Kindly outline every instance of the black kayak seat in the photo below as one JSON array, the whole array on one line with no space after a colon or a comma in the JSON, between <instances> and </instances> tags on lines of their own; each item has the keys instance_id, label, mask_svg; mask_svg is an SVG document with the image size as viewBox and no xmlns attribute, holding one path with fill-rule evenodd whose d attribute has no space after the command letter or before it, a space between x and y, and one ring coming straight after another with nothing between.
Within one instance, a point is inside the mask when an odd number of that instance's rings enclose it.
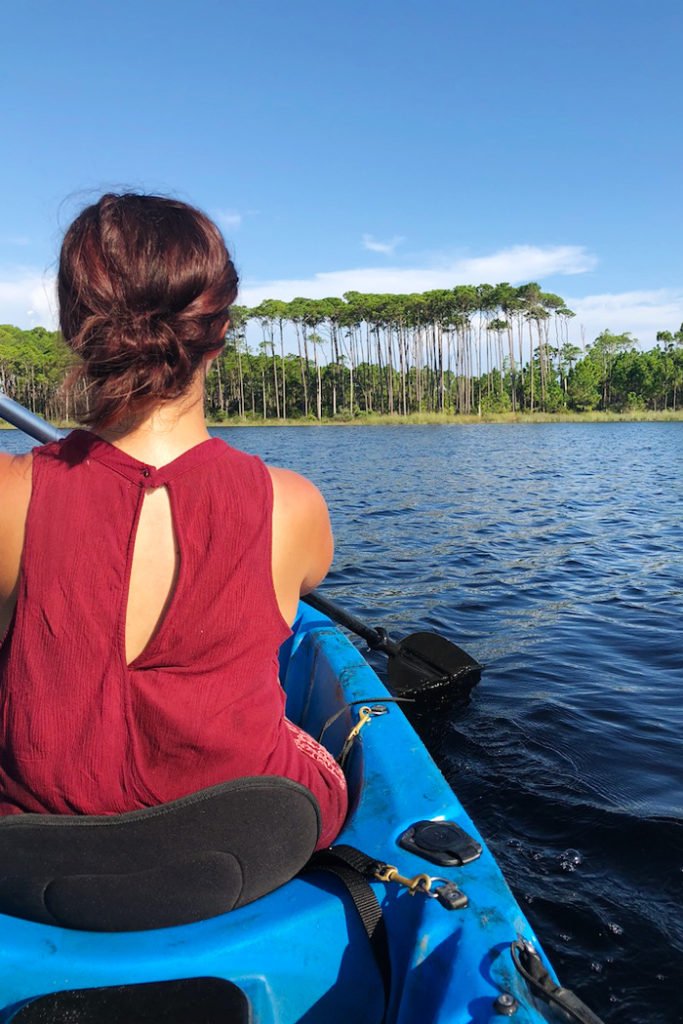
<instances>
[{"instance_id":1,"label":"black kayak seat","mask_svg":"<svg viewBox=\"0 0 683 1024\"><path fill-rule=\"evenodd\" d=\"M253 1024L253 1017L247 996L238 986L226 980L213 977L200 977L167 981L61 991L36 998L23 1005L9 1019L10 1024Z\"/></svg>"},{"instance_id":2,"label":"black kayak seat","mask_svg":"<svg viewBox=\"0 0 683 1024\"><path fill-rule=\"evenodd\" d=\"M232 780L161 805L117 815L53 815L28 813L0 818L0 914L73 929L106 932L146 930L185 924L212 917L249 903L289 881L309 861L320 835L320 811L314 795L300 784L281 777L267 776Z\"/></svg>"}]
</instances>

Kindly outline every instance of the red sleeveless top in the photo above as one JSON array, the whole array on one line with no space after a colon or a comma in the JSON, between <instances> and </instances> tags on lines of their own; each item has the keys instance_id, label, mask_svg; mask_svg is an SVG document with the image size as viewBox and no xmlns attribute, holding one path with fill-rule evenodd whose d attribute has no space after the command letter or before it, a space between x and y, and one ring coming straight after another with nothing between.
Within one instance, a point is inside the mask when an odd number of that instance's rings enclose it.
<instances>
[{"instance_id":1,"label":"red sleeveless top","mask_svg":"<svg viewBox=\"0 0 683 1024\"><path fill-rule=\"evenodd\" d=\"M272 484L264 463L214 438L201 443L160 469L146 465L86 431L74 431L64 440L34 450L32 487L15 618L0 648L0 815L24 812L110 814L156 805L236 777L276 774L296 780L314 792L324 818L320 846L333 840L347 810L343 777L328 754L284 717L284 694L278 680L278 646L291 633L277 606L271 571ZM145 490L162 486L168 489L179 555L178 581L158 630L134 662L126 664L125 629L128 588L137 523Z\"/></svg>"}]
</instances>

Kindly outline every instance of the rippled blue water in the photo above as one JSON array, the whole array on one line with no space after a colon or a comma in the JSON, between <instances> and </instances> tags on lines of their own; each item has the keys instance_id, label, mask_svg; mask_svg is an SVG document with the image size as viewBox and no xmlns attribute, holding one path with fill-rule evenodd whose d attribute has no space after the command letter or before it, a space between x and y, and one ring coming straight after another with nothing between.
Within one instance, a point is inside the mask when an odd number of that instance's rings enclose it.
<instances>
[{"instance_id":1,"label":"rippled blue water","mask_svg":"<svg viewBox=\"0 0 683 1024\"><path fill-rule=\"evenodd\" d=\"M487 666L467 708L430 704L415 709L414 717L436 758L493 849L565 984L575 987L605 1020L649 1024L683 1022L683 738L681 626L683 622L683 424L559 424L524 426L221 429L215 432L236 446L307 474L319 485L331 506L338 556L323 592L369 622L386 626L395 637L424 627L445 633ZM2 432L0 446L29 446L20 435Z\"/></svg>"}]
</instances>

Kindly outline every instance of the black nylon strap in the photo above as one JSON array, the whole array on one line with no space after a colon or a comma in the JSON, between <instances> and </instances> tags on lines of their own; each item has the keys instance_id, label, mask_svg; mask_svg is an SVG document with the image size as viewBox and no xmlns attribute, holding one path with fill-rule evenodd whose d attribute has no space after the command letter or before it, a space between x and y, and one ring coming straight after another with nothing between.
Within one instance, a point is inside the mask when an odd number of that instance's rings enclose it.
<instances>
[{"instance_id":1,"label":"black nylon strap","mask_svg":"<svg viewBox=\"0 0 683 1024\"><path fill-rule=\"evenodd\" d=\"M353 847L345 844L340 845L315 853L303 870L322 870L335 875L345 887L355 907L370 944L383 984L385 1000L385 1011L388 1006L391 989L391 967L388 940L385 923L380 905L368 881L381 863Z\"/></svg>"},{"instance_id":2,"label":"black nylon strap","mask_svg":"<svg viewBox=\"0 0 683 1024\"><path fill-rule=\"evenodd\" d=\"M370 857L362 851L348 844L338 844L326 850L320 851L314 855L313 859L328 859L334 863L342 862L366 879L375 878L375 873L377 869L383 866L382 862Z\"/></svg>"}]
</instances>

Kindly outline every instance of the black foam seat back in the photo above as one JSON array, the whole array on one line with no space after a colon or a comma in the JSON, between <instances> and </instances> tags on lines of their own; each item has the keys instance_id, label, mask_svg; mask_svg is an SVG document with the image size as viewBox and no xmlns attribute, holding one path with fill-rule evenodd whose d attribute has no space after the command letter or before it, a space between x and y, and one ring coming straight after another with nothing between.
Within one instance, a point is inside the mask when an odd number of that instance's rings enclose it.
<instances>
[{"instance_id":1,"label":"black foam seat back","mask_svg":"<svg viewBox=\"0 0 683 1024\"><path fill-rule=\"evenodd\" d=\"M39 997L24 1005L9 1018L12 1024L193 1024L252 1024L253 1020L248 1000L244 992L231 982L215 977L179 979L168 981L60 991Z\"/></svg>"},{"instance_id":2,"label":"black foam seat back","mask_svg":"<svg viewBox=\"0 0 683 1024\"><path fill-rule=\"evenodd\" d=\"M308 789L288 779L267 776L230 781L159 806L113 816L65 816L26 814L0 818L0 913L60 926L90 931L134 931L178 925L212 917L248 903L289 881L309 859L319 838L320 816L317 802Z\"/></svg>"}]
</instances>

